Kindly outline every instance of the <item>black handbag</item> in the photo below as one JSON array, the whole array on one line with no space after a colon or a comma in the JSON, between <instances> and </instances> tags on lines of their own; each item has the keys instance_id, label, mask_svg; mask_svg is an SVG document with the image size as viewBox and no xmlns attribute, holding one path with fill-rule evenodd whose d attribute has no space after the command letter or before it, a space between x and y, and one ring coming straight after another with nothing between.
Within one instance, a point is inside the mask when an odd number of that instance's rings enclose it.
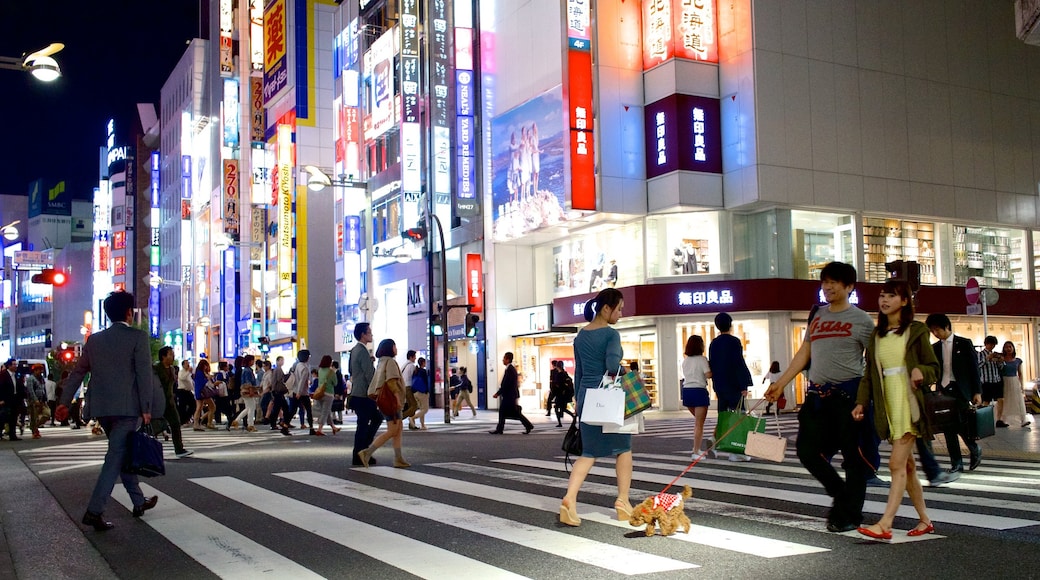
<instances>
[{"instance_id":1,"label":"black handbag","mask_svg":"<svg viewBox=\"0 0 1040 580\"><path fill-rule=\"evenodd\" d=\"M957 399L944 393L939 390L935 391L924 390L925 413L932 433L944 433L950 431L957 431L960 421Z\"/></svg>"},{"instance_id":2,"label":"black handbag","mask_svg":"<svg viewBox=\"0 0 1040 580\"><path fill-rule=\"evenodd\" d=\"M154 435L150 425L142 425L137 431L129 433L128 449L126 461L123 471L145 477L151 477L165 475L165 469L161 442Z\"/></svg>"},{"instance_id":3,"label":"black handbag","mask_svg":"<svg viewBox=\"0 0 1040 580\"><path fill-rule=\"evenodd\" d=\"M569 427L564 437L562 445L562 449L566 454L564 462L566 468L569 464L571 455L581 456L583 449L580 429L576 413L572 419L572 423Z\"/></svg>"}]
</instances>

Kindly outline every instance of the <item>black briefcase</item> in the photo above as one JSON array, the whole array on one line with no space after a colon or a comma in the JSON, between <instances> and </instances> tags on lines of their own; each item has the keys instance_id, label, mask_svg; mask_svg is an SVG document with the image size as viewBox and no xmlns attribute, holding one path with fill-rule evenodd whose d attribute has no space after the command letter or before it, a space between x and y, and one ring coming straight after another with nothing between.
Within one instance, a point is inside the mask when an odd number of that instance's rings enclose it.
<instances>
[{"instance_id":1,"label":"black briefcase","mask_svg":"<svg viewBox=\"0 0 1040 580\"><path fill-rule=\"evenodd\" d=\"M976 440L988 437L995 435L995 431L994 410L993 406L976 407L972 406L966 412L966 428L965 433L967 437Z\"/></svg>"},{"instance_id":2,"label":"black briefcase","mask_svg":"<svg viewBox=\"0 0 1040 580\"><path fill-rule=\"evenodd\" d=\"M940 433L950 431L958 431L960 421L957 399L940 391L929 391L924 391L925 411L932 433Z\"/></svg>"}]
</instances>

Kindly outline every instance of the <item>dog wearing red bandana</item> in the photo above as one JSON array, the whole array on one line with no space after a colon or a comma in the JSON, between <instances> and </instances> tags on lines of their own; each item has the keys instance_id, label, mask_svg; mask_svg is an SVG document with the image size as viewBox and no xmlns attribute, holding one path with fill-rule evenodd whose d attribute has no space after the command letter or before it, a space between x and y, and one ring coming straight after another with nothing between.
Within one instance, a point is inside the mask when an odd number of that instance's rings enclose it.
<instances>
[{"instance_id":1,"label":"dog wearing red bandana","mask_svg":"<svg viewBox=\"0 0 1040 580\"><path fill-rule=\"evenodd\" d=\"M652 536L656 533L656 529L659 525L663 536L669 536L675 533L681 525L685 533L689 533L691 522L684 512L685 500L693 495L690 486L685 486L680 494L670 494L660 493L648 498L638 505L634 507L629 522L631 526L646 525L646 536Z\"/></svg>"}]
</instances>

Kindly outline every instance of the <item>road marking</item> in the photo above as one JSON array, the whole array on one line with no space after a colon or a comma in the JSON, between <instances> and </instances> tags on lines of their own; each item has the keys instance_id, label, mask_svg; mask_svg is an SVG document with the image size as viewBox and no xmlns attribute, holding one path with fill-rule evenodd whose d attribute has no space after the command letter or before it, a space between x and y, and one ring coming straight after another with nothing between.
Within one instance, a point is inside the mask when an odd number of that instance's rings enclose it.
<instances>
[{"instance_id":1,"label":"road marking","mask_svg":"<svg viewBox=\"0 0 1040 580\"><path fill-rule=\"evenodd\" d=\"M401 470L388 467L377 467L364 472L384 477L439 489L450 489L454 492L504 503L518 505L554 514L559 512L560 498L517 491L507 488L490 486L408 470ZM678 533L667 539L715 547L750 555L772 558L823 552L829 549L692 524L690 534ZM581 518L631 531L638 529L616 519L614 510L580 502L576 507ZM472 474L495 477L505 470L483 466L473 466ZM566 487L566 480L551 478L561 485L556 487ZM616 495L616 488L611 486L610 496Z\"/></svg>"},{"instance_id":2,"label":"road marking","mask_svg":"<svg viewBox=\"0 0 1040 580\"><path fill-rule=\"evenodd\" d=\"M329 492L368 502L386 508L393 509L479 534L503 540L521 546L626 575L634 575L697 568L697 565L604 543L557 531L542 528L446 504L397 493L309 471L281 473L275 475Z\"/></svg>"},{"instance_id":3,"label":"road marking","mask_svg":"<svg viewBox=\"0 0 1040 580\"><path fill-rule=\"evenodd\" d=\"M284 522L402 570L423 578L487 578L518 579L524 577L502 569L396 533L272 492L236 478L222 476L190 479L194 483Z\"/></svg>"},{"instance_id":4,"label":"road marking","mask_svg":"<svg viewBox=\"0 0 1040 580\"><path fill-rule=\"evenodd\" d=\"M745 496L764 497L810 505L829 507L832 501L828 496L821 494L715 481L702 481L684 477L675 482L675 486L689 485L691 488ZM999 530L1003 530L1040 525L1040 521L983 514L958 512L952 510L929 508L928 512L931 521ZM558 462L521 458L496 460L495 462L505 464L558 471L564 471L564 467ZM667 485L675 476L635 471L633 475L633 480L663 485ZM880 514L884 512L885 503L877 501L865 501L864 512ZM897 516L916 519L917 515L912 506L902 505L897 512ZM614 469L593 467L589 474L610 477L614 477Z\"/></svg>"},{"instance_id":5,"label":"road marking","mask_svg":"<svg viewBox=\"0 0 1040 580\"><path fill-rule=\"evenodd\" d=\"M269 577L317 580L323 577L287 558L273 550L203 515L146 484L141 484L142 491L146 496L159 495L158 504L141 519L193 559L221 578L246 580L258 577ZM133 509L132 502L122 485L113 489L113 498L129 510Z\"/></svg>"}]
</instances>

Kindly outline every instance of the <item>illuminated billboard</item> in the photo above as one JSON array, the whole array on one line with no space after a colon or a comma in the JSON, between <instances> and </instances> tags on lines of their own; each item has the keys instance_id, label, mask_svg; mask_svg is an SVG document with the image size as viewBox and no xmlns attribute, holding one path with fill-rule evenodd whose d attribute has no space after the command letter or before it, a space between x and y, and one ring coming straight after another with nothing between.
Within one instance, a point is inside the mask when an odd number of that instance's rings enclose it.
<instances>
[{"instance_id":1,"label":"illuminated billboard","mask_svg":"<svg viewBox=\"0 0 1040 580\"><path fill-rule=\"evenodd\" d=\"M716 0L650 0L643 2L643 69L648 70L674 57L698 61L718 63L718 44L716 10Z\"/></svg>"},{"instance_id":2,"label":"illuminated billboard","mask_svg":"<svg viewBox=\"0 0 1040 580\"><path fill-rule=\"evenodd\" d=\"M651 178L678 170L683 170L713 173L722 173L722 154L720 116L720 104L717 99L679 94L674 94L645 106L646 164L646 178Z\"/></svg>"}]
</instances>

